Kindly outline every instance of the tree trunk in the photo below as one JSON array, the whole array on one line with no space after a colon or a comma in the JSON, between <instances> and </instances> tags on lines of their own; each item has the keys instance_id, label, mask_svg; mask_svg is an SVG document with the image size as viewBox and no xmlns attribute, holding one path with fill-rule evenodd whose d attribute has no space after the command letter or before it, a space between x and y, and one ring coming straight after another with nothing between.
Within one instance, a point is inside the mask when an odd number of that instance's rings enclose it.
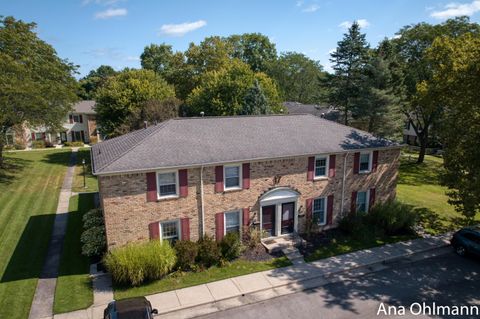
<instances>
[{"instance_id":1,"label":"tree trunk","mask_svg":"<svg viewBox=\"0 0 480 319\"><path fill-rule=\"evenodd\" d=\"M419 155L417 161L418 164L423 163L424 161L426 151L428 140L428 128L424 128L424 129L421 134L418 135L419 140L420 144L420 148Z\"/></svg>"},{"instance_id":2,"label":"tree trunk","mask_svg":"<svg viewBox=\"0 0 480 319\"><path fill-rule=\"evenodd\" d=\"M3 143L0 142L0 168L3 168L4 164L3 150L4 146Z\"/></svg>"}]
</instances>

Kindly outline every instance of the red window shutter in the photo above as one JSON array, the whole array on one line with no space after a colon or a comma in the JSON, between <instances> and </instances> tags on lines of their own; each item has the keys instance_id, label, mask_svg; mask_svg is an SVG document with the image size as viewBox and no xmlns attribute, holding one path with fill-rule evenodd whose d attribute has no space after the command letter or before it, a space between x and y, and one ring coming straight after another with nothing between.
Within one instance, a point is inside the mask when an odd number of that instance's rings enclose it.
<instances>
[{"instance_id":1,"label":"red window shutter","mask_svg":"<svg viewBox=\"0 0 480 319\"><path fill-rule=\"evenodd\" d=\"M222 212L223 213L218 213L215 215L216 233L216 240L219 241L223 239L224 235L224 213Z\"/></svg>"},{"instance_id":2,"label":"red window shutter","mask_svg":"<svg viewBox=\"0 0 480 319\"><path fill-rule=\"evenodd\" d=\"M376 190L375 188L371 188L370 190L369 197L369 210L374 206L375 202Z\"/></svg>"},{"instance_id":3,"label":"red window shutter","mask_svg":"<svg viewBox=\"0 0 480 319\"><path fill-rule=\"evenodd\" d=\"M336 169L336 155L330 155L329 160L329 177L335 177Z\"/></svg>"},{"instance_id":4,"label":"red window shutter","mask_svg":"<svg viewBox=\"0 0 480 319\"><path fill-rule=\"evenodd\" d=\"M73 118L72 114L69 114L69 123L73 123Z\"/></svg>"},{"instance_id":5,"label":"red window shutter","mask_svg":"<svg viewBox=\"0 0 480 319\"><path fill-rule=\"evenodd\" d=\"M80 113L79 118L79 122L82 123L83 123L83 117Z\"/></svg>"},{"instance_id":6,"label":"red window shutter","mask_svg":"<svg viewBox=\"0 0 480 319\"><path fill-rule=\"evenodd\" d=\"M46 140L46 134L44 131L42 134L42 140Z\"/></svg>"},{"instance_id":7,"label":"red window shutter","mask_svg":"<svg viewBox=\"0 0 480 319\"><path fill-rule=\"evenodd\" d=\"M160 237L159 224L159 222L154 222L149 224L149 229L150 239L153 240L157 239L157 241Z\"/></svg>"},{"instance_id":8,"label":"red window shutter","mask_svg":"<svg viewBox=\"0 0 480 319\"><path fill-rule=\"evenodd\" d=\"M334 195L329 195L327 199L327 225L331 225L333 222L333 213L334 199Z\"/></svg>"},{"instance_id":9,"label":"red window shutter","mask_svg":"<svg viewBox=\"0 0 480 319\"><path fill-rule=\"evenodd\" d=\"M379 153L378 151L374 151L373 153L372 164L372 172L375 172L377 168L378 164L378 157Z\"/></svg>"},{"instance_id":10,"label":"red window shutter","mask_svg":"<svg viewBox=\"0 0 480 319\"><path fill-rule=\"evenodd\" d=\"M250 187L250 163L244 163L242 166L242 179L243 177L242 185L243 189L249 189Z\"/></svg>"},{"instance_id":11,"label":"red window shutter","mask_svg":"<svg viewBox=\"0 0 480 319\"><path fill-rule=\"evenodd\" d=\"M242 223L244 227L248 227L250 224L250 209L248 208L243 208Z\"/></svg>"},{"instance_id":12,"label":"red window shutter","mask_svg":"<svg viewBox=\"0 0 480 319\"><path fill-rule=\"evenodd\" d=\"M352 192L351 203L351 213L354 214L356 213L356 204L357 196L357 192Z\"/></svg>"},{"instance_id":13,"label":"red window shutter","mask_svg":"<svg viewBox=\"0 0 480 319\"><path fill-rule=\"evenodd\" d=\"M181 224L181 239L184 240L190 240L190 219L188 218L183 218L180 220Z\"/></svg>"},{"instance_id":14,"label":"red window shutter","mask_svg":"<svg viewBox=\"0 0 480 319\"><path fill-rule=\"evenodd\" d=\"M156 173L154 172L150 172L146 174L147 190L147 202L153 202L157 201L157 192Z\"/></svg>"},{"instance_id":15,"label":"red window shutter","mask_svg":"<svg viewBox=\"0 0 480 319\"><path fill-rule=\"evenodd\" d=\"M360 153L358 152L357 151L354 155L354 165L353 172L354 174L358 174L359 173L360 159Z\"/></svg>"},{"instance_id":16,"label":"red window shutter","mask_svg":"<svg viewBox=\"0 0 480 319\"><path fill-rule=\"evenodd\" d=\"M215 169L215 192L222 192L224 191L224 187L223 183L224 179L223 174L223 166L216 166Z\"/></svg>"},{"instance_id":17,"label":"red window shutter","mask_svg":"<svg viewBox=\"0 0 480 319\"><path fill-rule=\"evenodd\" d=\"M31 133L31 137L32 141L35 141L36 137L35 139L35 133Z\"/></svg>"},{"instance_id":18,"label":"red window shutter","mask_svg":"<svg viewBox=\"0 0 480 319\"><path fill-rule=\"evenodd\" d=\"M315 157L309 157L308 160L308 166L307 177L307 181L313 181L314 179L314 167Z\"/></svg>"},{"instance_id":19,"label":"red window shutter","mask_svg":"<svg viewBox=\"0 0 480 319\"><path fill-rule=\"evenodd\" d=\"M85 142L85 134L83 130L81 132L81 138L82 142Z\"/></svg>"},{"instance_id":20,"label":"red window shutter","mask_svg":"<svg viewBox=\"0 0 480 319\"><path fill-rule=\"evenodd\" d=\"M312 211L313 199L307 199L306 202L306 216L307 218L311 218L312 216Z\"/></svg>"},{"instance_id":21,"label":"red window shutter","mask_svg":"<svg viewBox=\"0 0 480 319\"><path fill-rule=\"evenodd\" d=\"M187 197L188 195L188 170L186 169L182 169L178 171L179 177L179 196L182 197Z\"/></svg>"},{"instance_id":22,"label":"red window shutter","mask_svg":"<svg viewBox=\"0 0 480 319\"><path fill-rule=\"evenodd\" d=\"M74 142L75 140L75 136L73 131L71 131L71 141Z\"/></svg>"}]
</instances>

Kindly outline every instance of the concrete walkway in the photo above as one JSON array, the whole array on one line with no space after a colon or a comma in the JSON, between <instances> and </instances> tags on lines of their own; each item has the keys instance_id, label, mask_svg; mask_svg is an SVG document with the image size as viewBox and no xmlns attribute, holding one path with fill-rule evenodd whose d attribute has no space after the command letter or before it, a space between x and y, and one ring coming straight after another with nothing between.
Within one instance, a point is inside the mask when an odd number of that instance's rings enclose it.
<instances>
[{"instance_id":1,"label":"concrete walkway","mask_svg":"<svg viewBox=\"0 0 480 319\"><path fill-rule=\"evenodd\" d=\"M449 244L450 234L445 234L440 236L424 239L419 239L391 244L324 259L309 263L297 263L292 266L255 273L177 290L146 296L151 302L153 307L157 308L162 318L189 318L276 297L287 294L324 285L330 277L362 269L366 267L370 269L379 269L390 263L395 263L404 258L423 253L427 253L435 249L444 247ZM103 310L106 305L94 305L88 309L54 316L55 319L98 319L102 318Z\"/></svg>"},{"instance_id":2,"label":"concrete walkway","mask_svg":"<svg viewBox=\"0 0 480 319\"><path fill-rule=\"evenodd\" d=\"M59 197L53 229L45 262L39 279L37 285L33 301L30 310L29 319L51 318L53 314L53 306L56 283L58 275L61 252L65 235L68 217L69 203L73 179L74 170L77 158L77 154L78 148L72 148L69 164L62 186Z\"/></svg>"}]
</instances>

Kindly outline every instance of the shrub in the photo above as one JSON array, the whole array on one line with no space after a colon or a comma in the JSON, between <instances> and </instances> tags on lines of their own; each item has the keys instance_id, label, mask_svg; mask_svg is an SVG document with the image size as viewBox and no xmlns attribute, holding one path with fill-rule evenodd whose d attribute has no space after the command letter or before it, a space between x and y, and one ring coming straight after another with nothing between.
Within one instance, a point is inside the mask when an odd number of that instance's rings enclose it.
<instances>
[{"instance_id":1,"label":"shrub","mask_svg":"<svg viewBox=\"0 0 480 319\"><path fill-rule=\"evenodd\" d=\"M389 201L384 203L380 203L372 207L366 218L367 222L384 231L388 235L395 235L401 233L407 233L412 231L417 221L417 216L410 206L401 203L397 201Z\"/></svg>"},{"instance_id":2,"label":"shrub","mask_svg":"<svg viewBox=\"0 0 480 319\"><path fill-rule=\"evenodd\" d=\"M77 142L64 142L64 146L69 147L83 147L84 145L84 143L80 141L75 141Z\"/></svg>"},{"instance_id":3,"label":"shrub","mask_svg":"<svg viewBox=\"0 0 480 319\"><path fill-rule=\"evenodd\" d=\"M45 141L45 147L49 148L54 147L53 143L49 141Z\"/></svg>"},{"instance_id":4,"label":"shrub","mask_svg":"<svg viewBox=\"0 0 480 319\"><path fill-rule=\"evenodd\" d=\"M11 145L6 145L4 146L4 150L14 150L15 149L14 145L10 144Z\"/></svg>"},{"instance_id":5,"label":"shrub","mask_svg":"<svg viewBox=\"0 0 480 319\"><path fill-rule=\"evenodd\" d=\"M366 220L366 213L358 213L356 214L349 214L344 217L340 220L338 228L346 233L350 234L354 238L361 240L365 239L373 234L376 235L376 232L373 226L368 224Z\"/></svg>"},{"instance_id":6,"label":"shrub","mask_svg":"<svg viewBox=\"0 0 480 319\"><path fill-rule=\"evenodd\" d=\"M23 150L27 147L25 145L21 144L15 144L14 146L15 150Z\"/></svg>"},{"instance_id":7,"label":"shrub","mask_svg":"<svg viewBox=\"0 0 480 319\"><path fill-rule=\"evenodd\" d=\"M89 144L92 145L97 144L98 142L98 138L95 136L94 136L90 137L90 139Z\"/></svg>"},{"instance_id":8,"label":"shrub","mask_svg":"<svg viewBox=\"0 0 480 319\"><path fill-rule=\"evenodd\" d=\"M245 245L249 248L254 248L261 243L261 239L264 237L265 231L261 231L259 228L255 227L251 227L244 231L244 241Z\"/></svg>"},{"instance_id":9,"label":"shrub","mask_svg":"<svg viewBox=\"0 0 480 319\"><path fill-rule=\"evenodd\" d=\"M198 241L198 253L197 260L200 264L206 268L210 267L219 263L221 257L219 248L217 242L210 236L206 235Z\"/></svg>"},{"instance_id":10,"label":"shrub","mask_svg":"<svg viewBox=\"0 0 480 319\"><path fill-rule=\"evenodd\" d=\"M230 232L232 233L227 233L222 240L219 245L220 247L220 251L223 258L229 261L239 257L242 252L244 247L243 246L240 240L239 234L238 233L234 233Z\"/></svg>"},{"instance_id":11,"label":"shrub","mask_svg":"<svg viewBox=\"0 0 480 319\"><path fill-rule=\"evenodd\" d=\"M196 264L195 262L198 255L198 246L196 242L189 241L185 240L180 240L175 243L174 248L176 252L177 258L177 268L184 271L191 270L196 270Z\"/></svg>"},{"instance_id":12,"label":"shrub","mask_svg":"<svg viewBox=\"0 0 480 319\"><path fill-rule=\"evenodd\" d=\"M32 141L32 148L36 149L45 148L46 146L46 145L45 141L41 140L34 140L36 141Z\"/></svg>"},{"instance_id":13,"label":"shrub","mask_svg":"<svg viewBox=\"0 0 480 319\"><path fill-rule=\"evenodd\" d=\"M83 225L84 231L81 236L82 248L82 254L89 257L97 257L103 255L106 249L106 240L104 223L103 214L101 209L93 209L83 215Z\"/></svg>"},{"instance_id":14,"label":"shrub","mask_svg":"<svg viewBox=\"0 0 480 319\"><path fill-rule=\"evenodd\" d=\"M176 262L176 256L174 250L167 241L163 242L155 240L144 243L132 243L120 248L114 249L108 253L104 259L104 263L107 269L112 275L115 282L122 284L127 284L136 286L146 281L159 279L171 272Z\"/></svg>"}]
</instances>

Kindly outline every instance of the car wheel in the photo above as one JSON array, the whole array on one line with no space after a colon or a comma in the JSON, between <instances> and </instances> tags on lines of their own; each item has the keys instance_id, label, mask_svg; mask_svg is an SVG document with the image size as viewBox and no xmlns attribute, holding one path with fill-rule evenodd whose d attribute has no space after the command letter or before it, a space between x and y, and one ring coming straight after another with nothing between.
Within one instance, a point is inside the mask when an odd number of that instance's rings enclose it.
<instances>
[{"instance_id":1,"label":"car wheel","mask_svg":"<svg viewBox=\"0 0 480 319\"><path fill-rule=\"evenodd\" d=\"M455 252L460 256L464 256L466 255L466 251L465 247L461 245L457 245L455 248Z\"/></svg>"}]
</instances>

